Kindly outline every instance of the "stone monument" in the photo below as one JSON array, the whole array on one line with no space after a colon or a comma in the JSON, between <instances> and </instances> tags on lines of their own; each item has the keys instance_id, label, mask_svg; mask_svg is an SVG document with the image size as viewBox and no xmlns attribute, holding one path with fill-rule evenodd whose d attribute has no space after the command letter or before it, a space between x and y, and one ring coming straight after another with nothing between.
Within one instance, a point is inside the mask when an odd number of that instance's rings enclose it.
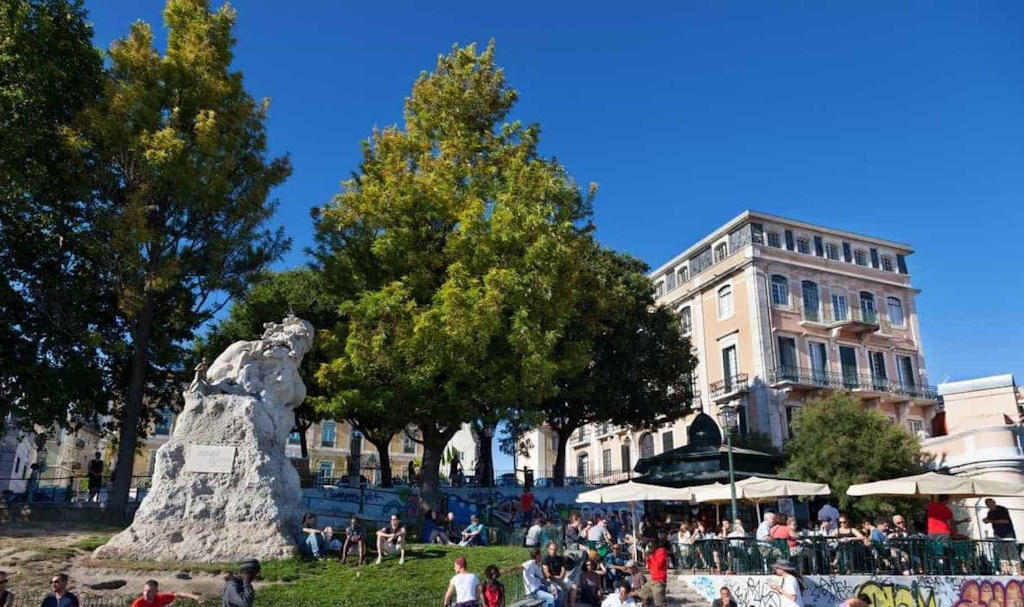
<instances>
[{"instance_id":1,"label":"stone monument","mask_svg":"<svg viewBox=\"0 0 1024 607\"><path fill-rule=\"evenodd\" d=\"M303 356L312 346L315 329L308 322L290 315L280 323L267 323L261 340L234 342L208 367L205 360L196 369L196 376L184 394L185 404L169 441L158 449L151 489L140 506L131 525L93 553L99 559L229 561L251 558L274 560L296 555L301 512L299 476L285 454L286 441L294 426L293 408L303 401L307 391L297 371Z\"/></svg>"}]
</instances>

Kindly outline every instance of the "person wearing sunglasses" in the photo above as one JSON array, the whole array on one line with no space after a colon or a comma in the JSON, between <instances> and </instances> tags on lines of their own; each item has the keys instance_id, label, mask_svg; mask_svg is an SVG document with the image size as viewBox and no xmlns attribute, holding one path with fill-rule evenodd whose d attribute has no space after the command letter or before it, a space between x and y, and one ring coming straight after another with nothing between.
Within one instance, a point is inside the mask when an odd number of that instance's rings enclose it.
<instances>
[{"instance_id":1,"label":"person wearing sunglasses","mask_svg":"<svg viewBox=\"0 0 1024 607\"><path fill-rule=\"evenodd\" d=\"M8 590L8 579L6 571L0 571L0 607L13 607L14 601L14 594Z\"/></svg>"},{"instance_id":2,"label":"person wearing sunglasses","mask_svg":"<svg viewBox=\"0 0 1024 607\"><path fill-rule=\"evenodd\" d=\"M68 591L68 585L69 579L67 575L63 573L57 573L51 579L51 587L52 591L41 603L41 607L80 607L79 599L76 595Z\"/></svg>"}]
</instances>

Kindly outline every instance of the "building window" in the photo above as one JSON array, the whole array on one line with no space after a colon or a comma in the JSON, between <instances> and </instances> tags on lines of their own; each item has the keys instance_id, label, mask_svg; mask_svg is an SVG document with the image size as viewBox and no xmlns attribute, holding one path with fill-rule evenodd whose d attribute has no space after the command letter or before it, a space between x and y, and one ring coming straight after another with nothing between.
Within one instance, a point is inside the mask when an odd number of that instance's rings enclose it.
<instances>
[{"instance_id":1,"label":"building window","mask_svg":"<svg viewBox=\"0 0 1024 607\"><path fill-rule=\"evenodd\" d=\"M171 431L172 419L173 419L171 411L167 409L161 409L157 414L158 416L154 426L154 434L157 436L165 436L169 435Z\"/></svg>"},{"instance_id":2,"label":"building window","mask_svg":"<svg viewBox=\"0 0 1024 607\"><path fill-rule=\"evenodd\" d=\"M606 449L602 451L602 468L604 474L610 474L612 471L612 457L610 449Z\"/></svg>"},{"instance_id":3,"label":"building window","mask_svg":"<svg viewBox=\"0 0 1024 607\"><path fill-rule=\"evenodd\" d=\"M721 243L714 248L714 262L717 263L723 260L727 257L728 247L726 243Z\"/></svg>"},{"instance_id":4,"label":"building window","mask_svg":"<svg viewBox=\"0 0 1024 607\"><path fill-rule=\"evenodd\" d=\"M805 319L816 322L820 320L820 304L817 285L812 281L802 281L802 288L804 315Z\"/></svg>"},{"instance_id":5,"label":"building window","mask_svg":"<svg viewBox=\"0 0 1024 607\"><path fill-rule=\"evenodd\" d=\"M825 248L826 257L831 260L839 260L839 247L834 243L826 243Z\"/></svg>"},{"instance_id":6,"label":"building window","mask_svg":"<svg viewBox=\"0 0 1024 607\"><path fill-rule=\"evenodd\" d=\"M581 478L585 483L589 473L589 468L588 453L582 453L577 456L577 476Z\"/></svg>"},{"instance_id":7,"label":"building window","mask_svg":"<svg viewBox=\"0 0 1024 607\"><path fill-rule=\"evenodd\" d=\"M916 436L924 432L924 428L922 420L916 419L908 419L908 425L910 430L912 434Z\"/></svg>"},{"instance_id":8,"label":"building window","mask_svg":"<svg viewBox=\"0 0 1024 607\"><path fill-rule=\"evenodd\" d=\"M299 432L293 432L289 435L288 444L293 445L301 445L301 437Z\"/></svg>"},{"instance_id":9,"label":"building window","mask_svg":"<svg viewBox=\"0 0 1024 607\"><path fill-rule=\"evenodd\" d=\"M678 283L681 285L689 280L689 274L688 267L684 265L678 269L677 273L678 277Z\"/></svg>"},{"instance_id":10,"label":"building window","mask_svg":"<svg viewBox=\"0 0 1024 607\"><path fill-rule=\"evenodd\" d=\"M832 309L834 320L839 321L849 319L849 311L847 299L845 295L836 293L832 293Z\"/></svg>"},{"instance_id":11,"label":"building window","mask_svg":"<svg viewBox=\"0 0 1024 607\"><path fill-rule=\"evenodd\" d=\"M330 460L324 460L319 463L318 471L320 479L323 480L329 479L333 477L334 462Z\"/></svg>"},{"instance_id":12,"label":"building window","mask_svg":"<svg viewBox=\"0 0 1024 607\"><path fill-rule=\"evenodd\" d=\"M881 265L883 270L890 272L894 271L893 259L888 256L881 256Z\"/></svg>"},{"instance_id":13,"label":"building window","mask_svg":"<svg viewBox=\"0 0 1024 607\"><path fill-rule=\"evenodd\" d=\"M622 444L620 448L620 452L622 467L623 470L631 470L631 452L629 444Z\"/></svg>"},{"instance_id":14,"label":"building window","mask_svg":"<svg viewBox=\"0 0 1024 607\"><path fill-rule=\"evenodd\" d=\"M905 356L897 356L897 368L900 384L906 389L912 389L916 384L914 377L913 363L911 357Z\"/></svg>"},{"instance_id":15,"label":"building window","mask_svg":"<svg viewBox=\"0 0 1024 607\"><path fill-rule=\"evenodd\" d=\"M662 434L663 452L671 451L674 447L674 437L672 431L667 431Z\"/></svg>"},{"instance_id":16,"label":"building window","mask_svg":"<svg viewBox=\"0 0 1024 607\"><path fill-rule=\"evenodd\" d=\"M559 438L557 434L550 436L550 450L553 452L557 452L559 444Z\"/></svg>"},{"instance_id":17,"label":"building window","mask_svg":"<svg viewBox=\"0 0 1024 607\"><path fill-rule=\"evenodd\" d=\"M781 242L779 233L771 231L767 233L767 242L769 246L776 248L781 248Z\"/></svg>"},{"instance_id":18,"label":"building window","mask_svg":"<svg viewBox=\"0 0 1024 607\"><path fill-rule=\"evenodd\" d=\"M415 454L416 450L414 441L407 433L403 433L402 445L402 449L404 454Z\"/></svg>"},{"instance_id":19,"label":"building window","mask_svg":"<svg viewBox=\"0 0 1024 607\"><path fill-rule=\"evenodd\" d=\"M796 407L791 406L787 406L785 409L785 414L787 430L788 436L793 437L793 422L795 418L796 414Z\"/></svg>"},{"instance_id":20,"label":"building window","mask_svg":"<svg viewBox=\"0 0 1024 607\"><path fill-rule=\"evenodd\" d=\"M362 433L353 428L351 431L349 445L350 454L355 455L360 455L362 450Z\"/></svg>"},{"instance_id":21,"label":"building window","mask_svg":"<svg viewBox=\"0 0 1024 607\"><path fill-rule=\"evenodd\" d=\"M676 274L674 269L665 274L665 285L666 292L670 292L676 288Z\"/></svg>"},{"instance_id":22,"label":"building window","mask_svg":"<svg viewBox=\"0 0 1024 607\"><path fill-rule=\"evenodd\" d=\"M655 297L661 297L665 292L665 285L663 281L658 281L655 286Z\"/></svg>"},{"instance_id":23,"label":"building window","mask_svg":"<svg viewBox=\"0 0 1024 607\"><path fill-rule=\"evenodd\" d=\"M867 264L867 255L865 251L861 249L856 249L854 252L854 260L857 265L866 266Z\"/></svg>"},{"instance_id":24,"label":"building window","mask_svg":"<svg viewBox=\"0 0 1024 607\"><path fill-rule=\"evenodd\" d=\"M686 306L680 310L680 327L683 335L689 335L692 329L692 316L690 307Z\"/></svg>"},{"instance_id":25,"label":"building window","mask_svg":"<svg viewBox=\"0 0 1024 607\"><path fill-rule=\"evenodd\" d=\"M730 285L727 285L718 290L718 315L719 319L724 319L733 315L733 299L732 290Z\"/></svg>"},{"instance_id":26,"label":"building window","mask_svg":"<svg viewBox=\"0 0 1024 607\"><path fill-rule=\"evenodd\" d=\"M640 452L640 458L649 458L654 456L654 436L650 433L645 433L639 438Z\"/></svg>"},{"instance_id":27,"label":"building window","mask_svg":"<svg viewBox=\"0 0 1024 607\"><path fill-rule=\"evenodd\" d=\"M155 472L155 467L158 451L154 450L149 453L148 462L148 474L151 478Z\"/></svg>"},{"instance_id":28,"label":"building window","mask_svg":"<svg viewBox=\"0 0 1024 607\"><path fill-rule=\"evenodd\" d=\"M901 300L895 297L888 297L887 302L890 324L897 326L903 326L905 321Z\"/></svg>"},{"instance_id":29,"label":"building window","mask_svg":"<svg viewBox=\"0 0 1024 607\"><path fill-rule=\"evenodd\" d=\"M334 447L336 438L336 423L331 420L321 422L321 447Z\"/></svg>"},{"instance_id":30,"label":"building window","mask_svg":"<svg viewBox=\"0 0 1024 607\"><path fill-rule=\"evenodd\" d=\"M877 322L877 316L873 294L862 291L860 294L860 301L862 317L863 322L873 323Z\"/></svg>"},{"instance_id":31,"label":"building window","mask_svg":"<svg viewBox=\"0 0 1024 607\"><path fill-rule=\"evenodd\" d=\"M797 251L802 254L810 254L810 247L808 239L801 237L796 238Z\"/></svg>"},{"instance_id":32,"label":"building window","mask_svg":"<svg viewBox=\"0 0 1024 607\"><path fill-rule=\"evenodd\" d=\"M775 274L771 278L771 291L773 304L781 306L790 306L789 297L788 280L784 276Z\"/></svg>"}]
</instances>

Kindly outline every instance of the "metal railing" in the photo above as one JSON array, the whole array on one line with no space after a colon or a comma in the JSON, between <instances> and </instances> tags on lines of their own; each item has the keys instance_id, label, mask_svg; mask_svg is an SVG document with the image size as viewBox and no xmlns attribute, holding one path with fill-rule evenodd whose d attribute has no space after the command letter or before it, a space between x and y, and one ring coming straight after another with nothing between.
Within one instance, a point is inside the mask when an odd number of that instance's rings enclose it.
<instances>
[{"instance_id":1,"label":"metal railing","mask_svg":"<svg viewBox=\"0 0 1024 607\"><path fill-rule=\"evenodd\" d=\"M45 477L38 479L30 490L30 479L18 477L0 478L0 485L10 488L0 491L0 504L15 505L28 503L37 504L86 503L106 503L112 482L111 477L103 477L97 491L90 491L88 478L84 476L67 476L65 477ZM130 487L128 502L141 502L149 490L152 476L147 475L132 476Z\"/></svg>"},{"instance_id":2,"label":"metal railing","mask_svg":"<svg viewBox=\"0 0 1024 607\"><path fill-rule=\"evenodd\" d=\"M712 399L718 398L722 396L736 392L741 392L746 390L748 386L748 375L745 373L738 373L722 380L714 382L710 384L710 395Z\"/></svg>"},{"instance_id":3,"label":"metal railing","mask_svg":"<svg viewBox=\"0 0 1024 607\"><path fill-rule=\"evenodd\" d=\"M803 574L826 575L840 574L992 575L1019 575L1022 568L1020 551L1015 542L1007 540L954 540L921 536L912 536L881 541L872 541L860 538L846 538L812 537L799 539L792 543L786 540L757 541L748 538L696 540L692 545L673 545L677 568L686 570L730 572L740 574L771 574L771 564L782 557L794 563Z\"/></svg>"},{"instance_id":4,"label":"metal railing","mask_svg":"<svg viewBox=\"0 0 1024 607\"><path fill-rule=\"evenodd\" d=\"M937 387L930 385L914 385L868 375L835 373L830 371L787 366L780 366L770 370L768 381L773 385L785 382L819 388L865 392L883 393L897 397L903 397L924 400L938 400Z\"/></svg>"}]
</instances>

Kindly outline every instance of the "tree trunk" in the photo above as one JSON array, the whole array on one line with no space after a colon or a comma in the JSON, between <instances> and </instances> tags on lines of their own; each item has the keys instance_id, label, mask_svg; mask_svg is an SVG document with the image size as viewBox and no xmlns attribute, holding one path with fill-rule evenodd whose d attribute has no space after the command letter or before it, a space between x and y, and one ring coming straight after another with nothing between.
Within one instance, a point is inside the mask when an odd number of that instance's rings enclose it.
<instances>
[{"instance_id":1,"label":"tree trunk","mask_svg":"<svg viewBox=\"0 0 1024 607\"><path fill-rule=\"evenodd\" d=\"M307 433L312 424L311 422L300 422L298 416L296 419L296 426L300 435L300 441L301 457L308 461L309 457L309 450L308 446Z\"/></svg>"},{"instance_id":2,"label":"tree trunk","mask_svg":"<svg viewBox=\"0 0 1024 607\"><path fill-rule=\"evenodd\" d=\"M554 468L552 472L554 485L561 488L564 484L566 463L567 446L568 438L576 428L568 428L561 426L555 431L558 438Z\"/></svg>"},{"instance_id":3,"label":"tree trunk","mask_svg":"<svg viewBox=\"0 0 1024 607\"><path fill-rule=\"evenodd\" d=\"M423 462L421 470L420 512L424 513L428 510L438 508L440 501L440 491L439 474L441 459L446 445L455 433L454 429L439 430L434 423L417 424L422 433L423 453Z\"/></svg>"},{"instance_id":4,"label":"tree trunk","mask_svg":"<svg viewBox=\"0 0 1024 607\"><path fill-rule=\"evenodd\" d=\"M110 504L126 513L128 499L132 481L134 458L138 434L138 426L144 404L143 400L146 377L150 359L149 346L151 335L153 312L153 306L148 296L138 317L132 333L133 350L130 380L122 411L117 460L115 465L109 499Z\"/></svg>"},{"instance_id":5,"label":"tree trunk","mask_svg":"<svg viewBox=\"0 0 1024 607\"><path fill-rule=\"evenodd\" d=\"M483 425L478 432L479 448L480 450L479 455L482 465L479 467L481 471L481 477L476 479L478 484L483 487L492 487L494 483L493 454L493 440L495 429L495 425Z\"/></svg>"},{"instance_id":6,"label":"tree trunk","mask_svg":"<svg viewBox=\"0 0 1024 607\"><path fill-rule=\"evenodd\" d=\"M393 435L383 439L376 440L369 435L364 433L370 443L377 449L381 478L380 486L389 488L393 486L389 448Z\"/></svg>"}]
</instances>

